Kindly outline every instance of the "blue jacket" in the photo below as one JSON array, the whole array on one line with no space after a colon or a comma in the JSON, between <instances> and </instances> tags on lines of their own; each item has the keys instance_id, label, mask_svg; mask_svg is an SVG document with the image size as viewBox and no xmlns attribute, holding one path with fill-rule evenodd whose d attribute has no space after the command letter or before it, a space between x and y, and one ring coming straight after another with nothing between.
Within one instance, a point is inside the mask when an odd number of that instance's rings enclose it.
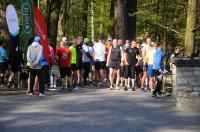
<instances>
[{"instance_id":1,"label":"blue jacket","mask_svg":"<svg viewBox=\"0 0 200 132\"><path fill-rule=\"evenodd\" d=\"M8 57L6 52L4 48L0 47L0 63L2 63L6 61L7 59L8 61Z\"/></svg>"},{"instance_id":2,"label":"blue jacket","mask_svg":"<svg viewBox=\"0 0 200 132\"><path fill-rule=\"evenodd\" d=\"M44 54L42 52L41 61L41 65L42 67L47 66L48 66L48 63L46 59L45 58Z\"/></svg>"},{"instance_id":3,"label":"blue jacket","mask_svg":"<svg viewBox=\"0 0 200 132\"><path fill-rule=\"evenodd\" d=\"M159 48L158 48L155 53L154 56L153 69L158 70L164 70L164 66L163 61L164 55L161 49Z\"/></svg>"}]
</instances>

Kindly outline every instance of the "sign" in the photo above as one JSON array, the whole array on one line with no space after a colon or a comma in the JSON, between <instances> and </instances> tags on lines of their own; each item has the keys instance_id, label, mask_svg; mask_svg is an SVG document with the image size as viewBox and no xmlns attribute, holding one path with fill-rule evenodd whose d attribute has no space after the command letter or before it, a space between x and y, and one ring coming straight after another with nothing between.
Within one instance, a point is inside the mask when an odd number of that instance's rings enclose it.
<instances>
[{"instance_id":1,"label":"sign","mask_svg":"<svg viewBox=\"0 0 200 132\"><path fill-rule=\"evenodd\" d=\"M28 40L32 37L33 37L34 33L34 19L33 4L32 0L20 0L21 13L22 17L22 36L25 43L28 44Z\"/></svg>"},{"instance_id":2,"label":"sign","mask_svg":"<svg viewBox=\"0 0 200 132\"><path fill-rule=\"evenodd\" d=\"M6 19L9 31L12 36L17 36L19 33L19 26L18 17L15 9L13 5L9 4L6 9Z\"/></svg>"},{"instance_id":3,"label":"sign","mask_svg":"<svg viewBox=\"0 0 200 132\"><path fill-rule=\"evenodd\" d=\"M43 47L43 52L45 57L48 62L49 65L50 63L50 59L49 61L50 57L49 56L50 52L49 54L48 40L47 31L46 24L44 20L43 16L40 10L35 6L34 7L34 24L35 34L36 36L40 36L40 43Z\"/></svg>"}]
</instances>

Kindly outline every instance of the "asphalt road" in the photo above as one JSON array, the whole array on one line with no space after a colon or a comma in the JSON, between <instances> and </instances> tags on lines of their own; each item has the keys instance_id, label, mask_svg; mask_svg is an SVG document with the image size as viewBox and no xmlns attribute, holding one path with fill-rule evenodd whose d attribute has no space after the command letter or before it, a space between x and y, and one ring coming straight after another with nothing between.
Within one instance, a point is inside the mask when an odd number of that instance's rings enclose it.
<instances>
[{"instance_id":1,"label":"asphalt road","mask_svg":"<svg viewBox=\"0 0 200 132\"><path fill-rule=\"evenodd\" d=\"M126 92L122 91L111 91L107 89L89 88L80 91L66 94L64 94L57 92L49 92L47 97L31 97L23 95L11 96L0 96L0 132L200 132L200 112L195 112L189 111L185 112L181 112L175 109L174 101L172 97L158 98L156 99L151 97L149 93L143 93L138 90L135 92L130 91Z\"/></svg>"}]
</instances>

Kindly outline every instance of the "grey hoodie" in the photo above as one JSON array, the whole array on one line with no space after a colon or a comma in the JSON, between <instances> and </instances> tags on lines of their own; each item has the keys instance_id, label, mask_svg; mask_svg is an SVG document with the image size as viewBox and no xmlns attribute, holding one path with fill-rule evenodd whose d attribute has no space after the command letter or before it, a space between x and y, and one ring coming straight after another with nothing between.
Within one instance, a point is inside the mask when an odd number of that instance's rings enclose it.
<instances>
[{"instance_id":1,"label":"grey hoodie","mask_svg":"<svg viewBox=\"0 0 200 132\"><path fill-rule=\"evenodd\" d=\"M37 42L33 42L28 48L27 55L27 60L30 64L30 68L33 69L40 69L42 68L41 61L42 54L43 50L42 46Z\"/></svg>"}]
</instances>

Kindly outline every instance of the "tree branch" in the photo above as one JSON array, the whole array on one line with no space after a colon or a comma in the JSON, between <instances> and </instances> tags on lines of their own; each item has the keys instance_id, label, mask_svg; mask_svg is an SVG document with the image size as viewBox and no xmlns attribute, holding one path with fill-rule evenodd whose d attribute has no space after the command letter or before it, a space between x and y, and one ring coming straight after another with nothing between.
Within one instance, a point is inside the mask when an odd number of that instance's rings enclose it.
<instances>
[{"instance_id":1,"label":"tree branch","mask_svg":"<svg viewBox=\"0 0 200 132\"><path fill-rule=\"evenodd\" d=\"M192 30L194 33L196 30L200 30L200 25L199 25Z\"/></svg>"}]
</instances>

